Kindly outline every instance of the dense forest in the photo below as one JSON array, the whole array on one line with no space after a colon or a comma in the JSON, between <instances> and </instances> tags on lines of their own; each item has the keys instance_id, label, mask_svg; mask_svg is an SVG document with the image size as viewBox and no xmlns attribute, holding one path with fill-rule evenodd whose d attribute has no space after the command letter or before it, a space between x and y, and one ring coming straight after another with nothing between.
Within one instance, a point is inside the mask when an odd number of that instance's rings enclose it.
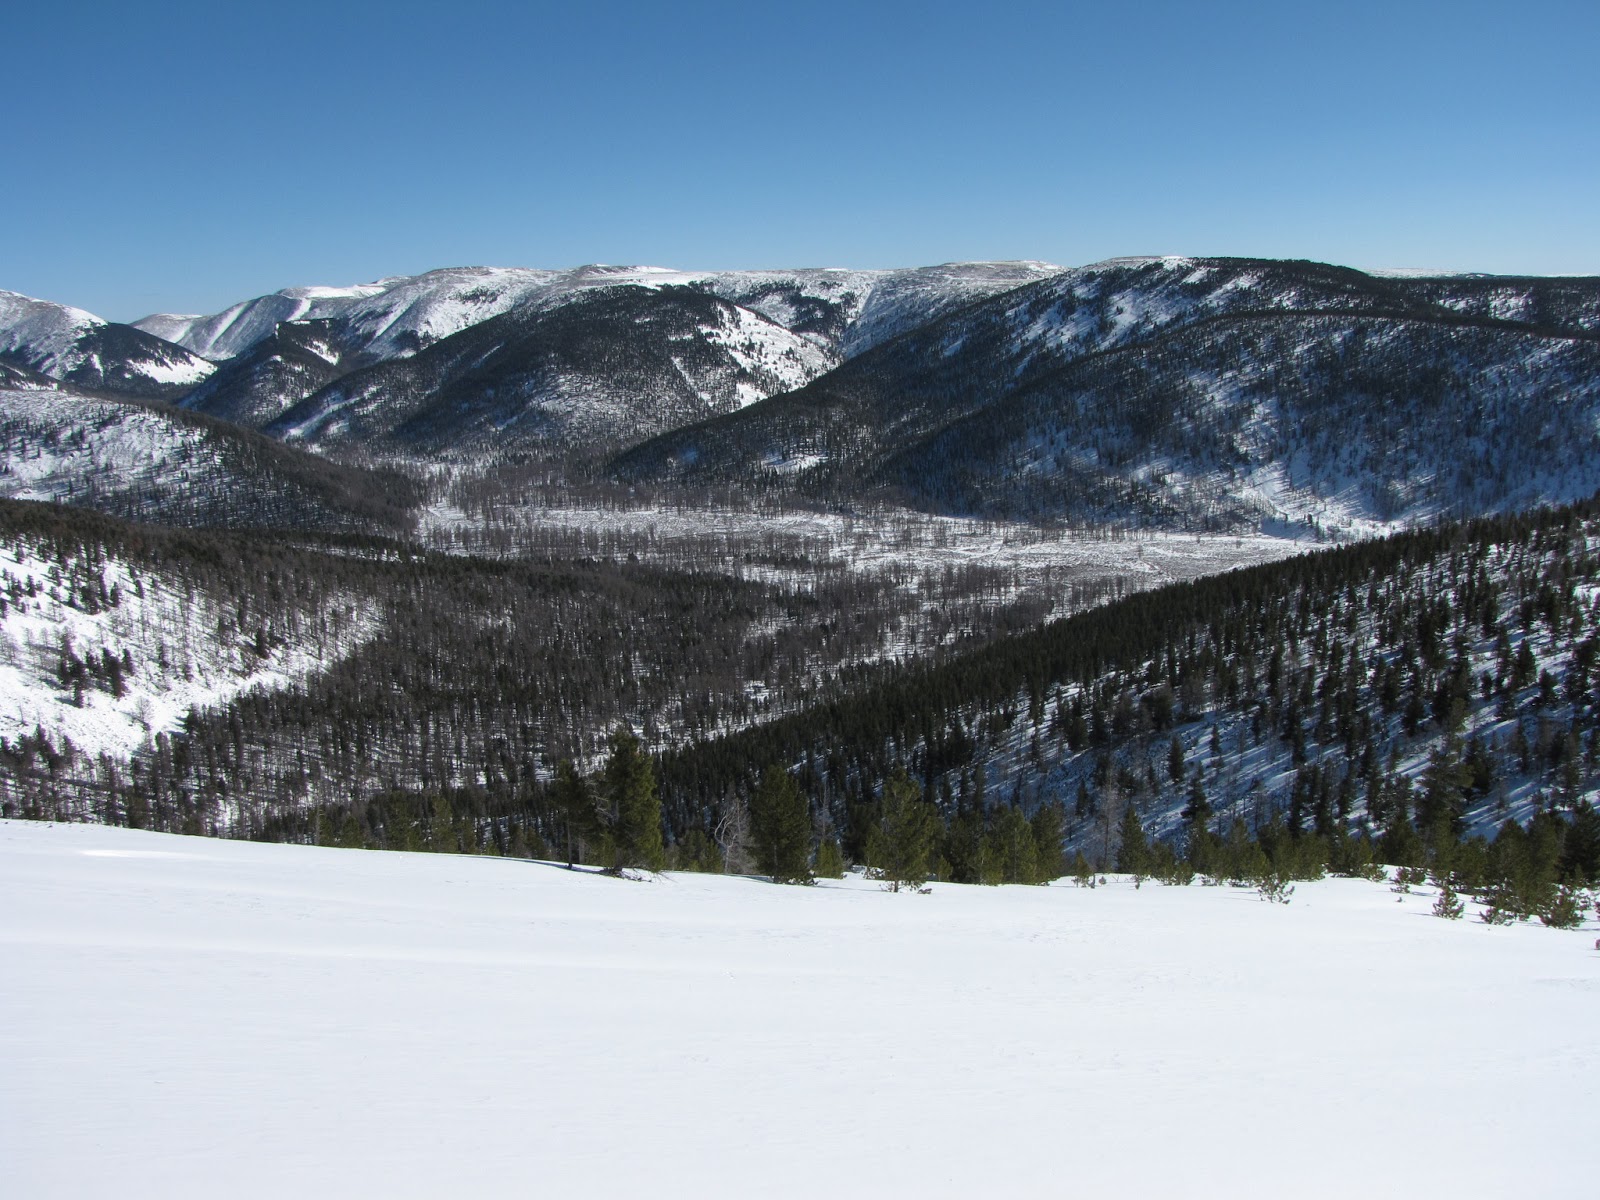
<instances>
[{"instance_id":1,"label":"dense forest","mask_svg":"<svg viewBox=\"0 0 1600 1200\"><path fill-rule=\"evenodd\" d=\"M65 506L0 503L0 543L13 553L3 651L46 698L40 721L12 734L0 771L10 810L119 820L146 812L155 826L246 835L285 815L374 793L478 786L495 795L525 794L566 758L592 764L616 725L631 724L656 747L706 739L863 685L900 657L945 656L1040 621L1051 606L994 570L861 571L831 560L813 561L803 540L691 538L671 567L638 560L651 542L581 533L545 539L540 557L477 557L369 535L233 533L134 526ZM180 725L156 729L130 761L57 737L52 713L138 725L140 695L159 705L209 668L230 691L223 701L203 688ZM1083 607L1110 594L1106 577L1048 577L1061 603ZM275 670L272 686L249 686L253 676ZM119 663L114 679L96 673L103 662ZM717 567L689 569L685 554Z\"/></svg>"},{"instance_id":2,"label":"dense forest","mask_svg":"<svg viewBox=\"0 0 1600 1200\"><path fill-rule=\"evenodd\" d=\"M1540 905L1558 880L1600 881L1600 836L1586 795L1600 761L1600 503L1441 526L1143 592L928 664L884 661L862 672L819 676L812 668L820 643L882 634L848 624L867 597L776 595L757 584L620 562L525 563L453 558L367 537L324 540L317 548L129 527L65 510L13 505L12 534L71 567L62 584L90 604L109 603L74 573L109 553L235 600L237 635L264 650L302 634L265 614L317 612L316 594L384 598L380 633L295 690L249 693L190 719L124 764L25 736L0 746L6 812L240 836L543 855L605 841L562 793L562 780L604 781L620 730L630 725L655 754L663 862L692 869L748 863L750 817L775 767L803 800L807 861L873 863L912 830L910 878L1016 882L1117 867L1179 878L1196 871L1230 877L1368 870L1374 861L1457 872L1465 888L1504 877L1506 855L1534 855ZM63 690L127 687L123 656L113 649L61 675ZM760 675L787 701L787 714L764 720L747 684Z\"/></svg>"}]
</instances>

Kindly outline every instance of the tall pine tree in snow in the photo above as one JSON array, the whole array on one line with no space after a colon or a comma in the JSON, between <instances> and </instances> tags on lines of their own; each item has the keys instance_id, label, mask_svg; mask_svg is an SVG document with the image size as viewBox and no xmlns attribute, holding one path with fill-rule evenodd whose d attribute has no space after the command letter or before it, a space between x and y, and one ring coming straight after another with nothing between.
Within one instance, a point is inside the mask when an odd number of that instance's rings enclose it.
<instances>
[{"instance_id":1,"label":"tall pine tree in snow","mask_svg":"<svg viewBox=\"0 0 1600 1200\"><path fill-rule=\"evenodd\" d=\"M610 738L610 754L604 770L603 780L611 827L610 869L615 871L636 867L659 872L665 865L660 804L652 765L638 738L628 729L619 729Z\"/></svg>"}]
</instances>

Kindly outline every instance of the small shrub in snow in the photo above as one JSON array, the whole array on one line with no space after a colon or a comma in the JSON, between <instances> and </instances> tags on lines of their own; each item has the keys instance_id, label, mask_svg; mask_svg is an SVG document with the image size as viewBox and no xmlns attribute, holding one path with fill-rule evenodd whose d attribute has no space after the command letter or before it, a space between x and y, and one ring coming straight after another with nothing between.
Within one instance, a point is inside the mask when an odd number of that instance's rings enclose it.
<instances>
[{"instance_id":1,"label":"small shrub in snow","mask_svg":"<svg viewBox=\"0 0 1600 1200\"><path fill-rule=\"evenodd\" d=\"M1450 878L1446 875L1437 879L1438 893L1433 908L1433 914L1443 919L1460 920L1464 914L1464 905L1459 896L1452 886Z\"/></svg>"},{"instance_id":2,"label":"small shrub in snow","mask_svg":"<svg viewBox=\"0 0 1600 1200\"><path fill-rule=\"evenodd\" d=\"M1549 898L1538 914L1544 924L1553 928L1575 929L1583 925L1584 915L1581 894L1577 888L1562 886L1553 890Z\"/></svg>"},{"instance_id":3,"label":"small shrub in snow","mask_svg":"<svg viewBox=\"0 0 1600 1200\"><path fill-rule=\"evenodd\" d=\"M1288 905L1295 890L1285 874L1277 870L1272 870L1263 875L1257 883L1258 894L1267 903Z\"/></svg>"},{"instance_id":4,"label":"small shrub in snow","mask_svg":"<svg viewBox=\"0 0 1600 1200\"><path fill-rule=\"evenodd\" d=\"M1488 891L1484 897L1486 906L1480 917L1485 923L1496 926L1510 925L1518 920L1521 915L1514 892L1507 884L1497 884Z\"/></svg>"},{"instance_id":5,"label":"small shrub in snow","mask_svg":"<svg viewBox=\"0 0 1600 1200\"><path fill-rule=\"evenodd\" d=\"M1419 886L1425 882L1427 878L1426 869L1421 867L1401 867L1397 869L1391 890L1400 894L1409 894L1413 886Z\"/></svg>"}]
</instances>

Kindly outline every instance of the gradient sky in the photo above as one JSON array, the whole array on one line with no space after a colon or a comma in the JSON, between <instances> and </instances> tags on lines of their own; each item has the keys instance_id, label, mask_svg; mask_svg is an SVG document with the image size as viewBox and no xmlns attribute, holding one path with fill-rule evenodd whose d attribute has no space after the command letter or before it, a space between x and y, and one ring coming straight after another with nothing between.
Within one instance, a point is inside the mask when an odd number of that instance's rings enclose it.
<instances>
[{"instance_id":1,"label":"gradient sky","mask_svg":"<svg viewBox=\"0 0 1600 1200\"><path fill-rule=\"evenodd\" d=\"M1600 273L1600 2L1514 2L1038 3L519 3L92 3L21 0L6 12L0 196L0 286L126 320L154 311L207 311L287 285L350 283L448 265L570 266L593 261L697 268L920 265L961 258L1037 258L1068 265L1137 253L1239 254L1512 273Z\"/></svg>"}]
</instances>

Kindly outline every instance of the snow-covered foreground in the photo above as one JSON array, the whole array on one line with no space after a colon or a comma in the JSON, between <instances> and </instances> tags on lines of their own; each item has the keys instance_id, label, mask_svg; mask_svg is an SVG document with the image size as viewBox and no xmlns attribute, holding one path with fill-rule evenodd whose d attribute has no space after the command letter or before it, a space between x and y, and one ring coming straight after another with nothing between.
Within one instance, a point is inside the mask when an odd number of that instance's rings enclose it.
<instances>
[{"instance_id":1,"label":"snow-covered foreground","mask_svg":"<svg viewBox=\"0 0 1600 1200\"><path fill-rule=\"evenodd\" d=\"M645 883L613 880L526 862L228 843L104 828L0 822L0 1153L7 1196L964 1195L1575 1195L1594 1168L1587 1118L1600 1098L1600 961L1594 934L1435 920L1426 898L1355 880L1302 884L1286 908L1228 888L958 888L892 896L856 878L802 890L746 879L677 875Z\"/></svg>"}]
</instances>

